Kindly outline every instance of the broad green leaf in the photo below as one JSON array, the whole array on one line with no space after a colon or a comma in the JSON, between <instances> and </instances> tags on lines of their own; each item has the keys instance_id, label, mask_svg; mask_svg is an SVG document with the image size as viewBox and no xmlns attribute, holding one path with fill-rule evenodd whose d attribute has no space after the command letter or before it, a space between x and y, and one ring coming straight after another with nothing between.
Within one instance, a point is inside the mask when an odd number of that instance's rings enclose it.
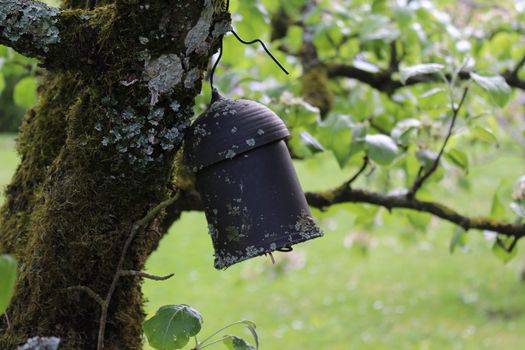
<instances>
[{"instance_id":1,"label":"broad green leaf","mask_svg":"<svg viewBox=\"0 0 525 350\"><path fill-rule=\"evenodd\" d=\"M300 97L295 96L288 92L284 92L279 101L279 114L288 127L292 128L297 126L301 126L318 123L319 118L319 109L313 106Z\"/></svg>"},{"instance_id":2,"label":"broad green leaf","mask_svg":"<svg viewBox=\"0 0 525 350\"><path fill-rule=\"evenodd\" d=\"M368 146L368 154L371 160L381 165L388 165L392 163L397 156L399 152L398 148L394 141L388 136L380 134L375 134L373 135L366 135L365 140Z\"/></svg>"},{"instance_id":3,"label":"broad green leaf","mask_svg":"<svg viewBox=\"0 0 525 350\"><path fill-rule=\"evenodd\" d=\"M415 211L410 211L405 214L411 226L416 230L423 233L427 232L428 226L432 219L432 216L427 214L428 213L422 213Z\"/></svg>"},{"instance_id":4,"label":"broad green leaf","mask_svg":"<svg viewBox=\"0 0 525 350\"><path fill-rule=\"evenodd\" d=\"M458 226L454 230L454 232L450 242L449 249L449 250L451 254L455 251L456 247L463 247L466 245L467 241L467 232L463 228Z\"/></svg>"},{"instance_id":5,"label":"broad green leaf","mask_svg":"<svg viewBox=\"0 0 525 350\"><path fill-rule=\"evenodd\" d=\"M462 151L461 151L456 148L452 148L445 152L444 155L446 159L453 163L467 172L469 167L469 162L468 155Z\"/></svg>"},{"instance_id":6,"label":"broad green leaf","mask_svg":"<svg viewBox=\"0 0 525 350\"><path fill-rule=\"evenodd\" d=\"M243 39L250 40L261 37L261 28L266 28L269 23L268 14L267 10L260 1L252 0L243 0L245 1L230 2L230 8L231 12L241 16L235 21L235 25L236 30Z\"/></svg>"},{"instance_id":7,"label":"broad green leaf","mask_svg":"<svg viewBox=\"0 0 525 350\"><path fill-rule=\"evenodd\" d=\"M143 329L147 337L149 344L156 349L161 350L182 349L189 341L190 337L197 335L200 331L203 320L198 311L189 306L184 304L178 305L166 305L161 307L153 317L143 323Z\"/></svg>"},{"instance_id":8,"label":"broad green leaf","mask_svg":"<svg viewBox=\"0 0 525 350\"><path fill-rule=\"evenodd\" d=\"M491 208L491 216L497 218L501 218L505 216L506 211L499 194L499 188L494 194L493 196Z\"/></svg>"},{"instance_id":9,"label":"broad green leaf","mask_svg":"<svg viewBox=\"0 0 525 350\"><path fill-rule=\"evenodd\" d=\"M307 146L308 150L313 153L323 152L325 150L321 143L314 137L309 133L305 131L300 133L300 138L303 144Z\"/></svg>"},{"instance_id":10,"label":"broad green leaf","mask_svg":"<svg viewBox=\"0 0 525 350\"><path fill-rule=\"evenodd\" d=\"M29 108L33 106L37 99L37 83L35 77L26 77L19 81L15 87L13 94L14 102L18 105L25 108Z\"/></svg>"},{"instance_id":11,"label":"broad green leaf","mask_svg":"<svg viewBox=\"0 0 525 350\"><path fill-rule=\"evenodd\" d=\"M343 167L349 159L351 155L351 151L352 131L353 125L349 117L345 115L331 114L328 119L327 119L320 124L316 136L320 143L327 149L331 150L340 166Z\"/></svg>"},{"instance_id":12,"label":"broad green leaf","mask_svg":"<svg viewBox=\"0 0 525 350\"><path fill-rule=\"evenodd\" d=\"M231 335L230 335L222 341L229 350L254 350L257 349L243 339L239 337Z\"/></svg>"},{"instance_id":13,"label":"broad green leaf","mask_svg":"<svg viewBox=\"0 0 525 350\"><path fill-rule=\"evenodd\" d=\"M242 324L246 326L251 333L254 339L256 345L256 349L259 349L259 338L256 329L256 324L253 322L248 320L244 320L243 319Z\"/></svg>"},{"instance_id":14,"label":"broad green leaf","mask_svg":"<svg viewBox=\"0 0 525 350\"><path fill-rule=\"evenodd\" d=\"M15 259L9 255L0 255L0 316L4 313L8 306L12 297L14 290L16 280L17 272L17 263Z\"/></svg>"},{"instance_id":15,"label":"broad green leaf","mask_svg":"<svg viewBox=\"0 0 525 350\"><path fill-rule=\"evenodd\" d=\"M400 73L400 81L404 84L411 78L415 76L420 75L427 74L442 73L444 69L444 65L436 63L429 63L427 64L421 64L408 67L401 68Z\"/></svg>"},{"instance_id":16,"label":"broad green leaf","mask_svg":"<svg viewBox=\"0 0 525 350\"><path fill-rule=\"evenodd\" d=\"M363 151L366 147L366 143L365 139L367 132L367 128L366 123L361 123L353 126L352 129L352 140L350 146L350 154L348 158L349 159L355 155Z\"/></svg>"},{"instance_id":17,"label":"broad green leaf","mask_svg":"<svg viewBox=\"0 0 525 350\"><path fill-rule=\"evenodd\" d=\"M514 241L514 237L508 237L498 236L492 248L492 251L496 257L500 259L504 263L506 263L513 259L516 255L518 250L515 244L512 250L511 247Z\"/></svg>"},{"instance_id":18,"label":"broad green leaf","mask_svg":"<svg viewBox=\"0 0 525 350\"><path fill-rule=\"evenodd\" d=\"M494 76L485 76L481 75L471 72L470 76L475 83L488 93L492 102L498 106L501 107L505 106L508 101L509 101L512 90L503 77L498 75Z\"/></svg>"},{"instance_id":19,"label":"broad green leaf","mask_svg":"<svg viewBox=\"0 0 525 350\"><path fill-rule=\"evenodd\" d=\"M359 37L362 42L377 40L380 40L389 43L393 41L398 37L400 33L399 29L396 24L392 22L388 17L380 15L368 15L364 21L360 24L359 29Z\"/></svg>"},{"instance_id":20,"label":"broad green leaf","mask_svg":"<svg viewBox=\"0 0 525 350\"><path fill-rule=\"evenodd\" d=\"M422 150L417 150L415 154L419 162L424 169L426 171L427 171L431 168L438 156L438 153L435 152L430 150L424 149L420 149Z\"/></svg>"},{"instance_id":21,"label":"broad green leaf","mask_svg":"<svg viewBox=\"0 0 525 350\"><path fill-rule=\"evenodd\" d=\"M404 119L398 122L392 130L391 133L391 137L403 144L407 144L410 138L411 131L419 129L421 127L421 123L418 119L408 118L409 119Z\"/></svg>"},{"instance_id":22,"label":"broad green leaf","mask_svg":"<svg viewBox=\"0 0 525 350\"><path fill-rule=\"evenodd\" d=\"M497 138L492 130L486 127L478 126L474 126L470 131L473 136L478 139L485 142L498 144L498 142Z\"/></svg>"},{"instance_id":23,"label":"broad green leaf","mask_svg":"<svg viewBox=\"0 0 525 350\"><path fill-rule=\"evenodd\" d=\"M510 204L510 208L515 212L515 214L522 218L525 218L525 205L522 204L517 202L513 202Z\"/></svg>"},{"instance_id":24,"label":"broad green leaf","mask_svg":"<svg viewBox=\"0 0 525 350\"><path fill-rule=\"evenodd\" d=\"M353 66L358 69L372 73L378 73L382 70L381 69L380 67L372 63L367 61L360 58L356 58L355 60L354 58Z\"/></svg>"}]
</instances>

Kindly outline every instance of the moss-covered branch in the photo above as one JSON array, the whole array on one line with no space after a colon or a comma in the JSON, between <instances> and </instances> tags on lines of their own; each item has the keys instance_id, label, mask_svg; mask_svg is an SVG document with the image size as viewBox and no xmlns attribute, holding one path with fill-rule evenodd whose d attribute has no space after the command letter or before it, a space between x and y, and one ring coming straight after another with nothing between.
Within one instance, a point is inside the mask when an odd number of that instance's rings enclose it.
<instances>
[{"instance_id":1,"label":"moss-covered branch","mask_svg":"<svg viewBox=\"0 0 525 350\"><path fill-rule=\"evenodd\" d=\"M28 56L42 58L46 56L52 48L60 42L59 17L61 10L47 5L43 3L34 1L0 0L0 44L6 45L11 47L23 54Z\"/></svg>"},{"instance_id":2,"label":"moss-covered branch","mask_svg":"<svg viewBox=\"0 0 525 350\"><path fill-rule=\"evenodd\" d=\"M398 208L403 209L408 209L431 214L455 224L466 230L473 229L486 230L496 232L508 236L520 238L525 236L525 225L509 223L487 217L471 217L463 215L450 208L440 203L420 200L413 198L409 198L405 195L388 195L359 189L355 189L347 186L343 186L332 190L324 192L312 192L306 193L308 203L313 207L324 209L336 204L347 203L365 203L384 207L390 210Z\"/></svg>"},{"instance_id":3,"label":"moss-covered branch","mask_svg":"<svg viewBox=\"0 0 525 350\"><path fill-rule=\"evenodd\" d=\"M104 23L110 22L108 18L114 16L115 10L113 6L103 7L93 11L81 10L62 10L37 1L0 0L0 44L8 46L26 56L37 58L43 61L46 66L55 66L68 67L89 64L91 56L95 53L104 31Z\"/></svg>"},{"instance_id":4,"label":"moss-covered branch","mask_svg":"<svg viewBox=\"0 0 525 350\"><path fill-rule=\"evenodd\" d=\"M328 67L328 74L330 78L345 78L354 79L368 85L376 90L390 94L403 87L415 85L422 83L437 82L441 82L442 78L436 75L430 74L421 74L412 77L404 84L393 76L396 71L381 71L376 73L372 73L347 64L330 64ZM520 79L517 75L517 72L501 72L501 74L509 86L519 89L525 90L525 80ZM470 78L470 74L466 70L459 73L459 78L465 80ZM450 80L451 76L445 76Z\"/></svg>"}]
</instances>

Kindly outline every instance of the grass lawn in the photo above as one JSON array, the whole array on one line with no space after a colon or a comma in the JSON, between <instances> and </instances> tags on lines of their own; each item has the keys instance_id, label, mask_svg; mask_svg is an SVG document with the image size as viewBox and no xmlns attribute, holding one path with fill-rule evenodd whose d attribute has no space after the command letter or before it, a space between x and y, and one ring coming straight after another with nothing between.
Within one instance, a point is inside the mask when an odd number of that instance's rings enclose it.
<instances>
[{"instance_id":1,"label":"grass lawn","mask_svg":"<svg viewBox=\"0 0 525 350\"><path fill-rule=\"evenodd\" d=\"M205 320L201 338L228 323L241 319L250 319L257 323L263 349L419 349L485 349L512 350L524 348L525 340L525 284L519 282L518 276L523 260L523 253L505 266L490 253L490 245L479 231L470 232L468 248L449 255L448 248L453 226L438 220L432 220L427 234L413 232L403 211L386 212L368 232L359 233L369 247L368 254L361 254L358 249L346 247L355 217L347 210L353 206L343 206L322 214L319 220L326 233L324 237L296 247L293 253L276 255L276 264L272 265L268 258L258 258L232 267L225 271L216 271L213 267L213 253L203 213L188 213L172 227L148 262L146 271L161 275L173 272L176 276L165 282L145 281L144 292L148 300L146 310L151 316L160 305L185 303L191 305L201 312ZM470 171L472 193L468 195L462 192L452 195L453 187L435 188L435 194L452 206L468 213L486 213L490 208L491 194L503 176L513 180L525 172L523 155L516 151L474 163ZM347 177L328 156L322 157L296 165L305 190L331 187ZM12 149L12 136L0 136L0 184L5 185L16 166L17 158ZM315 164L322 161L323 169Z\"/></svg>"}]
</instances>

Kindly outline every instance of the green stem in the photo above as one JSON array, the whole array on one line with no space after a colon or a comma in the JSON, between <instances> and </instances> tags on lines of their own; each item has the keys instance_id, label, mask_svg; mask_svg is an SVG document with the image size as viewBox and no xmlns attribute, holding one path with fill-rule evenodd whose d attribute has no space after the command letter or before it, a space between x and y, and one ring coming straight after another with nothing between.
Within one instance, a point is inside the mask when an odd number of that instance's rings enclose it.
<instances>
[{"instance_id":1,"label":"green stem","mask_svg":"<svg viewBox=\"0 0 525 350\"><path fill-rule=\"evenodd\" d=\"M201 347L198 347L197 350L200 350L217 343L224 341L226 339L231 338L231 336L226 336L222 338L209 343Z\"/></svg>"},{"instance_id":2,"label":"green stem","mask_svg":"<svg viewBox=\"0 0 525 350\"><path fill-rule=\"evenodd\" d=\"M213 333L202 341L200 344L201 345L205 344L208 341L214 337L221 332L233 326L240 324L244 324L245 321L238 321L233 323L232 323L220 329ZM204 347L200 347L197 349L201 349Z\"/></svg>"}]
</instances>

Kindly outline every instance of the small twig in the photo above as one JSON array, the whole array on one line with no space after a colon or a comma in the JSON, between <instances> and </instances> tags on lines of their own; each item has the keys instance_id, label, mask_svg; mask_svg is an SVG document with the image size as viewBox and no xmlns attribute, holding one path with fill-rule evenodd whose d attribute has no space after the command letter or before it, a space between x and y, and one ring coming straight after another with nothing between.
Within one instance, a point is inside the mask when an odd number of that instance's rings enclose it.
<instances>
[{"instance_id":1,"label":"small twig","mask_svg":"<svg viewBox=\"0 0 525 350\"><path fill-rule=\"evenodd\" d=\"M398 56L397 46L397 42L396 41L392 41L390 45L390 57L389 68L389 72L393 73L398 71L399 70L399 66L400 60Z\"/></svg>"},{"instance_id":2,"label":"small twig","mask_svg":"<svg viewBox=\"0 0 525 350\"><path fill-rule=\"evenodd\" d=\"M170 275L160 276L149 274L141 271L129 270L121 270L120 273L121 276L136 276L153 280L158 281L162 281L167 280L174 276L174 273L168 274Z\"/></svg>"},{"instance_id":3,"label":"small twig","mask_svg":"<svg viewBox=\"0 0 525 350\"><path fill-rule=\"evenodd\" d=\"M452 107L452 118L446 137L438 154L428 171L427 171L421 176L419 173L411 189L406 194L407 198L413 198L417 192L428 178L436 171L439 165L440 160L444 152L449 140L452 135L453 131L459 112L465 101L468 93L468 87L466 87L463 92L460 102L457 106L454 105L454 101L451 101ZM420 168L420 173L422 172Z\"/></svg>"},{"instance_id":4,"label":"small twig","mask_svg":"<svg viewBox=\"0 0 525 350\"><path fill-rule=\"evenodd\" d=\"M74 286L66 288L69 290L77 290L82 291L89 295L92 299L93 298L102 308L104 304L104 299L97 293L90 288L86 286L82 286L81 285L77 286Z\"/></svg>"},{"instance_id":5,"label":"small twig","mask_svg":"<svg viewBox=\"0 0 525 350\"><path fill-rule=\"evenodd\" d=\"M146 216L134 223L132 227L129 235L122 249L121 255L117 265L115 273L111 284L105 299L103 302L99 324L99 328L97 346L97 350L102 350L104 347L104 339L108 310L111 299L119 281L127 253L132 242L136 235L144 230L151 221L164 209L175 202L178 198L180 193L179 191L175 196L162 202L150 210L146 215Z\"/></svg>"},{"instance_id":6,"label":"small twig","mask_svg":"<svg viewBox=\"0 0 525 350\"><path fill-rule=\"evenodd\" d=\"M347 181L342 185L345 187L349 187L352 183L356 181L359 176L365 171L369 163L369 159L366 155L363 159L363 163L359 170Z\"/></svg>"},{"instance_id":7,"label":"small twig","mask_svg":"<svg viewBox=\"0 0 525 350\"><path fill-rule=\"evenodd\" d=\"M221 338L204 345L202 347L198 347L198 350L200 350L215 344L218 343L219 343L227 339L231 338L233 337L228 335Z\"/></svg>"},{"instance_id":8,"label":"small twig","mask_svg":"<svg viewBox=\"0 0 525 350\"><path fill-rule=\"evenodd\" d=\"M206 344L206 343L218 334L227 329L240 324L244 324L245 321L238 321L230 324L221 328L210 335L202 341L201 341L199 345L199 349L201 349L211 344Z\"/></svg>"}]
</instances>

